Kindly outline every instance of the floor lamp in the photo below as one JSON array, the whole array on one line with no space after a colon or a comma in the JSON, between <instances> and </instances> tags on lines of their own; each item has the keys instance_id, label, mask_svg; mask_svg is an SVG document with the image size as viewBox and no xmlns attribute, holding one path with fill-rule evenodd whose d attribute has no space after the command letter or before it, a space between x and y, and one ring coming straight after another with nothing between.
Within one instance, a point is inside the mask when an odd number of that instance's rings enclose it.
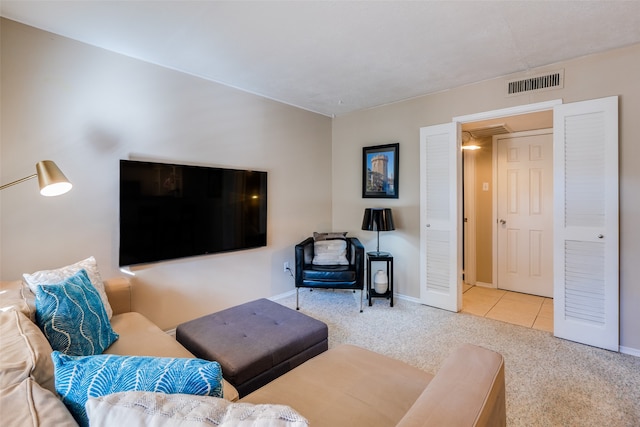
<instances>
[{"instance_id":1,"label":"floor lamp","mask_svg":"<svg viewBox=\"0 0 640 427\"><path fill-rule=\"evenodd\" d=\"M9 183L4 185L0 186L0 191L12 186L31 179L37 177L40 188L40 194L44 196L57 196L65 193L72 189L72 185L55 163L49 160L38 161L36 165L36 174L31 175Z\"/></svg>"}]
</instances>

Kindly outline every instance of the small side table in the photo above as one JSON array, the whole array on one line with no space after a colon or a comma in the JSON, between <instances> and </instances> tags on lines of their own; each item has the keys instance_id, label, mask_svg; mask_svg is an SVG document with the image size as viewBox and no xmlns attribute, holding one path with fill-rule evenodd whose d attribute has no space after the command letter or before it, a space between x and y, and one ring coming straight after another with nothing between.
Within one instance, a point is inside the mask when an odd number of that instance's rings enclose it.
<instances>
[{"instance_id":1,"label":"small side table","mask_svg":"<svg viewBox=\"0 0 640 427\"><path fill-rule=\"evenodd\" d=\"M390 306L393 307L393 256L387 252L367 252L367 289L368 305L372 306L372 298L386 298L390 300ZM388 287L387 292L379 294L372 285L372 279L371 262L381 261L386 262L387 275L388 279Z\"/></svg>"}]
</instances>

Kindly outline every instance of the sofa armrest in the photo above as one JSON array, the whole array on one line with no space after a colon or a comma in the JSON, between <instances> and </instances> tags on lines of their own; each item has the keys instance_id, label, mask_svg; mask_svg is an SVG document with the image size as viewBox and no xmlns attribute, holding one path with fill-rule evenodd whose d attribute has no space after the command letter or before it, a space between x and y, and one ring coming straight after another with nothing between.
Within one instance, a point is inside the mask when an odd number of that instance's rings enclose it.
<instances>
[{"instance_id":1,"label":"sofa armrest","mask_svg":"<svg viewBox=\"0 0 640 427\"><path fill-rule=\"evenodd\" d=\"M131 284L129 279L125 277L117 277L104 280L105 290L114 315L129 312L131 311Z\"/></svg>"},{"instance_id":2,"label":"sofa armrest","mask_svg":"<svg viewBox=\"0 0 640 427\"><path fill-rule=\"evenodd\" d=\"M504 363L503 357L499 353L470 344L465 344L448 357L432 381L397 425L397 427L453 426L502 427L506 425L506 409Z\"/></svg>"}]
</instances>

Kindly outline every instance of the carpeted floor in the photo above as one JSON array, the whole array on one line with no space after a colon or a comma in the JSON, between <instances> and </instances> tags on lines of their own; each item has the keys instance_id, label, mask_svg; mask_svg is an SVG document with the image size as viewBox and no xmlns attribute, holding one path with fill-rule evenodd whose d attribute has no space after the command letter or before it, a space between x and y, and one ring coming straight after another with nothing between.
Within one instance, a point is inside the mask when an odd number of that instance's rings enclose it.
<instances>
[{"instance_id":1,"label":"carpeted floor","mask_svg":"<svg viewBox=\"0 0 640 427\"><path fill-rule=\"evenodd\" d=\"M507 425L511 427L556 426L617 426L640 427L640 358L599 349L555 338L549 333L462 313L453 313L403 300L396 300L392 309L387 300L377 299L371 308L364 301L364 313L359 313L359 292L306 290L300 290L300 311L325 322L329 328L329 347L344 343L355 344L404 361L429 372L436 372L441 363L454 348L463 343L473 343L501 353L505 359ZM295 310L295 295L276 301Z\"/></svg>"}]
</instances>

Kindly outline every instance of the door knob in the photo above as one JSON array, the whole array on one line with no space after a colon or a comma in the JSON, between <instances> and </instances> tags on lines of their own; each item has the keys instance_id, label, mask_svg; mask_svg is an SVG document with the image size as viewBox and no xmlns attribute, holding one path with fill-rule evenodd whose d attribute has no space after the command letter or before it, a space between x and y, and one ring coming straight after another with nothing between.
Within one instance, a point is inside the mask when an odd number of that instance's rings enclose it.
<instances>
[{"instance_id":1,"label":"door knob","mask_svg":"<svg viewBox=\"0 0 640 427\"><path fill-rule=\"evenodd\" d=\"M507 222L503 219L500 219L499 221L501 225L505 225L506 223Z\"/></svg>"},{"instance_id":2,"label":"door knob","mask_svg":"<svg viewBox=\"0 0 640 427\"><path fill-rule=\"evenodd\" d=\"M604 235L603 234L599 234L596 236L600 239L603 239L604 237Z\"/></svg>"}]
</instances>

